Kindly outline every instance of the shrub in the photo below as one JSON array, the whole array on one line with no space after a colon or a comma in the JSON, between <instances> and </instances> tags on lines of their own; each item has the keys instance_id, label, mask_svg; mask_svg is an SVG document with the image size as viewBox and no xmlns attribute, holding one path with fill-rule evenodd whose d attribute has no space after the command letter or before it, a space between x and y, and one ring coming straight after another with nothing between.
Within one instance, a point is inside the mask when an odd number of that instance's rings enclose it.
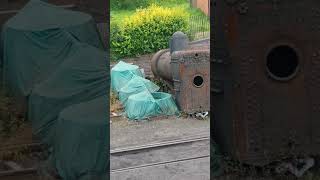
<instances>
[{"instance_id":1,"label":"shrub","mask_svg":"<svg viewBox=\"0 0 320 180\"><path fill-rule=\"evenodd\" d=\"M122 24L119 25L111 24L112 28L111 39L111 48L113 52L117 54L121 57L128 56L132 56L154 52L161 49L167 48L169 44L169 40L173 33L177 31L188 32L188 20L189 14L181 8L177 7L173 8L169 8L163 7L156 5L151 5L150 7L143 9L139 9L131 16L125 19Z\"/></svg>"},{"instance_id":2,"label":"shrub","mask_svg":"<svg viewBox=\"0 0 320 180\"><path fill-rule=\"evenodd\" d=\"M112 0L110 1L111 9L114 10L120 10L118 9L127 10L133 10L137 8L145 8L153 4L164 5L162 4L171 5L180 4L190 2L187 0Z\"/></svg>"},{"instance_id":3,"label":"shrub","mask_svg":"<svg viewBox=\"0 0 320 180\"><path fill-rule=\"evenodd\" d=\"M110 55L111 60L114 61L118 59L119 57L119 56L116 51L117 51L117 48L112 48L113 44L112 42L117 42L122 40L121 36L119 35L120 31L119 25L114 21L111 21L110 26L110 40L111 44Z\"/></svg>"},{"instance_id":4,"label":"shrub","mask_svg":"<svg viewBox=\"0 0 320 180\"><path fill-rule=\"evenodd\" d=\"M113 9L123 9L130 10L135 9L139 7L146 7L144 6L148 5L148 0L112 0L110 1L111 9L115 10Z\"/></svg>"}]
</instances>

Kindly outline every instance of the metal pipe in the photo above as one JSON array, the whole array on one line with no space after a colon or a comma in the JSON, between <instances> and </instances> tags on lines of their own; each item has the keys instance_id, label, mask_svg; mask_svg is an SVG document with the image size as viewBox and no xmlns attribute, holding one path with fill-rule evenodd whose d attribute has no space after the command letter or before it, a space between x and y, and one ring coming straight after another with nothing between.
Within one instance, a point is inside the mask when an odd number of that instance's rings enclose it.
<instances>
[{"instance_id":1,"label":"metal pipe","mask_svg":"<svg viewBox=\"0 0 320 180\"><path fill-rule=\"evenodd\" d=\"M171 60L170 49L164 49L159 51L152 57L151 62L151 69L155 77L160 77L166 80L171 81L172 81L172 76L170 62Z\"/></svg>"},{"instance_id":2,"label":"metal pipe","mask_svg":"<svg viewBox=\"0 0 320 180\"><path fill-rule=\"evenodd\" d=\"M170 49L164 49L159 51L152 57L151 62L151 69L155 77L159 77L167 81L172 82L173 82L173 80L171 68L171 58ZM203 45L208 43L210 39L206 38L207 39L203 39L195 41L189 42L189 47L185 49L192 48L190 49L198 47L201 49L204 48L208 48L208 46L205 46Z\"/></svg>"}]
</instances>

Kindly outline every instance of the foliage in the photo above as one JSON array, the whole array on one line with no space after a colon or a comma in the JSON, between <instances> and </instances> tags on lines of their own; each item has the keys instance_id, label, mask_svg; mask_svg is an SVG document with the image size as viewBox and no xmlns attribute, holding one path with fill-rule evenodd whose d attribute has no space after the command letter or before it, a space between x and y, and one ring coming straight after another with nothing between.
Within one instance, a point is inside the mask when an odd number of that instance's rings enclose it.
<instances>
[{"instance_id":1,"label":"foliage","mask_svg":"<svg viewBox=\"0 0 320 180\"><path fill-rule=\"evenodd\" d=\"M159 91L168 93L172 93L170 91L170 87L161 79L155 78L151 78L148 80L150 80L155 84L160 87Z\"/></svg>"},{"instance_id":2,"label":"foliage","mask_svg":"<svg viewBox=\"0 0 320 180\"><path fill-rule=\"evenodd\" d=\"M177 7L172 8L164 7L153 4L147 8L141 9L137 9L134 14L124 19L124 21L120 24L115 23L111 23L111 47L112 51L120 57L133 56L150 53L157 51L157 50L167 48L169 44L169 40L173 33L177 31L188 32L188 23L189 15L183 8Z\"/></svg>"},{"instance_id":3,"label":"foliage","mask_svg":"<svg viewBox=\"0 0 320 180\"><path fill-rule=\"evenodd\" d=\"M119 54L118 56L117 52L119 48L115 48L114 43L115 42L117 42L121 40L122 39L119 34L120 32L120 28L118 24L114 21L111 21L110 26L111 27L110 30L110 40L111 44L110 53L110 57L112 61L117 60L119 58Z\"/></svg>"},{"instance_id":4,"label":"foliage","mask_svg":"<svg viewBox=\"0 0 320 180\"><path fill-rule=\"evenodd\" d=\"M189 21L189 25L190 27L188 32L187 33L188 36L191 41L195 40L209 37L210 29L210 24L209 17L205 16L207 15L203 15L199 14L201 15L194 15L190 17Z\"/></svg>"},{"instance_id":5,"label":"foliage","mask_svg":"<svg viewBox=\"0 0 320 180\"><path fill-rule=\"evenodd\" d=\"M110 1L111 9L115 10L113 9L133 9L144 6L148 1L149 0L112 0Z\"/></svg>"},{"instance_id":6,"label":"foliage","mask_svg":"<svg viewBox=\"0 0 320 180\"><path fill-rule=\"evenodd\" d=\"M171 5L185 3L189 1L185 0L112 0L110 1L111 9L112 10L122 10L120 9L127 10L133 10L139 8L145 8L153 4L162 5Z\"/></svg>"},{"instance_id":7,"label":"foliage","mask_svg":"<svg viewBox=\"0 0 320 180\"><path fill-rule=\"evenodd\" d=\"M111 91L110 89L110 112L118 112L122 110L123 108L118 98L116 93Z\"/></svg>"},{"instance_id":8,"label":"foliage","mask_svg":"<svg viewBox=\"0 0 320 180\"><path fill-rule=\"evenodd\" d=\"M3 91L0 91L0 136L3 137L8 137L15 133L24 123L24 118L22 114L15 108L15 104L13 102L13 98Z\"/></svg>"}]
</instances>

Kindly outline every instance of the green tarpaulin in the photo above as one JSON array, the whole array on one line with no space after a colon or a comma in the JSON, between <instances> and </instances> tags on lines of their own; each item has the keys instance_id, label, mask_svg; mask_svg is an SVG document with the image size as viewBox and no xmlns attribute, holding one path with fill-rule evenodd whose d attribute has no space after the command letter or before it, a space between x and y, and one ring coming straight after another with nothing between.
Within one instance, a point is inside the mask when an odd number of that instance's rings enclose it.
<instances>
[{"instance_id":1,"label":"green tarpaulin","mask_svg":"<svg viewBox=\"0 0 320 180\"><path fill-rule=\"evenodd\" d=\"M151 93L147 91L144 91L130 96L127 101L125 108L126 114L129 119L139 120L159 115L174 115L178 113L178 110L175 103L172 98L171 94L160 92L155 92Z\"/></svg>"},{"instance_id":2,"label":"green tarpaulin","mask_svg":"<svg viewBox=\"0 0 320 180\"><path fill-rule=\"evenodd\" d=\"M28 117L32 122L33 132L40 137L46 142L51 143L50 137L54 137L50 134L54 128L58 115L65 107L85 101L88 101L100 96L107 94L109 86L109 72L106 60L107 54L89 45L79 43L74 54L66 59L64 61L56 71L50 75L50 77L41 83L35 86L29 98L28 111Z\"/></svg>"},{"instance_id":3,"label":"green tarpaulin","mask_svg":"<svg viewBox=\"0 0 320 180\"><path fill-rule=\"evenodd\" d=\"M121 102L121 103L125 105L127 100L131 95L139 93L145 91L151 92L155 92L159 90L160 88L152 82L151 81L146 79L139 76L134 76L125 86L120 89L119 94L119 99Z\"/></svg>"},{"instance_id":4,"label":"green tarpaulin","mask_svg":"<svg viewBox=\"0 0 320 180\"><path fill-rule=\"evenodd\" d=\"M31 0L22 10L4 24L1 35L2 39L3 61L3 78L11 92L18 98L23 98L29 95L34 85L44 80L68 57L75 53L76 49L74 43L79 42L83 42L98 48L103 48L103 44L96 26L92 17L84 13L67 10L47 3L39 0Z\"/></svg>"},{"instance_id":5,"label":"green tarpaulin","mask_svg":"<svg viewBox=\"0 0 320 180\"><path fill-rule=\"evenodd\" d=\"M109 169L108 163L105 162L109 160L108 154L109 150L109 134L107 133L109 129L107 118L109 109L107 101L107 97L106 95L90 101L71 106L63 110L60 114L57 123L55 132L56 136L54 146L53 160L59 174L66 180L106 180L106 173Z\"/></svg>"},{"instance_id":6,"label":"green tarpaulin","mask_svg":"<svg viewBox=\"0 0 320 180\"><path fill-rule=\"evenodd\" d=\"M115 65L111 70L111 86L114 91L118 93L122 87L123 87L135 76L139 76L143 77L143 75L138 66L129 64L122 61L121 61Z\"/></svg>"},{"instance_id":7,"label":"green tarpaulin","mask_svg":"<svg viewBox=\"0 0 320 180\"><path fill-rule=\"evenodd\" d=\"M111 84L114 90L118 95L120 101L125 108L126 116L130 119L139 120L159 115L173 115L178 113L178 109L171 95L167 93L157 92L160 88L155 84L149 80L143 78L143 75L138 66L129 64L122 61L120 61L112 68L111 73Z\"/></svg>"},{"instance_id":8,"label":"green tarpaulin","mask_svg":"<svg viewBox=\"0 0 320 180\"><path fill-rule=\"evenodd\" d=\"M54 164L64 180L92 179L105 178L108 170L109 157L106 156L109 146L109 113L108 108L109 104L107 96L110 88L110 78L108 57L104 49L99 33L92 17L84 13L67 10L39 0L31 0L21 11L4 25L1 36L3 79L4 85L15 96L18 101L28 104L28 120L32 122L33 133L38 136L43 143L49 145L49 152L53 153L50 160L56 160Z\"/></svg>"}]
</instances>

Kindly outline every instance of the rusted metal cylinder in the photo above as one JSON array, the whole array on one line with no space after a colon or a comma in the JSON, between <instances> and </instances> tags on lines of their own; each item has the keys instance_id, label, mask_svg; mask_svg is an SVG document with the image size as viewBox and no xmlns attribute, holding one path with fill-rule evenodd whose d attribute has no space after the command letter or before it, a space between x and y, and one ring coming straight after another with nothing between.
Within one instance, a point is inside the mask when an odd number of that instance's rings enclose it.
<instances>
[{"instance_id":1,"label":"rusted metal cylinder","mask_svg":"<svg viewBox=\"0 0 320 180\"><path fill-rule=\"evenodd\" d=\"M169 82L173 82L172 72L171 63L171 49L164 49L159 51L152 57L151 62L151 69L155 77L161 78ZM204 39L200 40L191 42L188 43L188 47L183 46L182 50L183 49L190 49L188 50L197 49L209 49L209 44L208 46L209 39Z\"/></svg>"},{"instance_id":2,"label":"rusted metal cylinder","mask_svg":"<svg viewBox=\"0 0 320 180\"><path fill-rule=\"evenodd\" d=\"M172 82L172 77L171 66L170 64L171 60L170 49L164 49L159 51L152 57L151 62L151 69L155 77L160 77L165 80Z\"/></svg>"},{"instance_id":3,"label":"rusted metal cylinder","mask_svg":"<svg viewBox=\"0 0 320 180\"><path fill-rule=\"evenodd\" d=\"M182 32L178 31L172 35L172 36L169 43L170 47L169 49L164 49L157 52L152 58L151 63L151 67L152 71L155 76L156 77L160 77L165 80L172 82L173 81L171 67L170 63L171 61L171 53L175 52L176 51L180 51L188 48L189 42L187 35Z\"/></svg>"},{"instance_id":4,"label":"rusted metal cylinder","mask_svg":"<svg viewBox=\"0 0 320 180\"><path fill-rule=\"evenodd\" d=\"M184 35L178 32L174 35L170 44L170 49L159 50L152 58L151 63L151 68L155 77L161 78L170 89L175 99L180 110L187 113L205 112L209 111L210 97L209 93L210 91L210 70L209 61L210 63L209 39L206 39L193 42L188 42Z\"/></svg>"}]
</instances>

